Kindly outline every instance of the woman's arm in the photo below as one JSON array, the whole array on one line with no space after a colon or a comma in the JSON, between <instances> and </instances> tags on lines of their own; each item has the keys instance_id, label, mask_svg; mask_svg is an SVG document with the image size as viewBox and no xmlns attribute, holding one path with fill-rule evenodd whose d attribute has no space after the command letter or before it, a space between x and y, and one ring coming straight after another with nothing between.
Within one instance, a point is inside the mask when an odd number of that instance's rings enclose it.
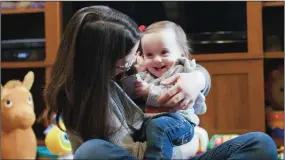
<instances>
[{"instance_id":1,"label":"woman's arm","mask_svg":"<svg viewBox=\"0 0 285 160\"><path fill-rule=\"evenodd\" d=\"M201 91L205 96L207 95L211 87L211 78L209 72L202 66L198 64L196 64L196 73L195 78L197 78L197 81L195 82L200 82L202 90ZM134 69L132 70L135 70L139 72L144 72L146 69L144 65L143 58L139 55L139 51L137 54L137 56L136 65L135 63L133 67ZM173 83L177 81L176 77L172 76L172 78L169 78L167 81L163 81L169 84ZM189 78L190 81L192 80L190 78L192 78L190 75L188 78L186 77L187 80ZM203 83L204 82L206 83Z\"/></svg>"},{"instance_id":2,"label":"woman's arm","mask_svg":"<svg viewBox=\"0 0 285 160\"><path fill-rule=\"evenodd\" d=\"M174 105L183 100L182 104L176 109L182 109L189 105L190 103L194 103L196 99L200 92L201 92L206 95L209 91L211 86L211 81L210 76L208 72L205 68L200 65L197 65L197 69L193 72L187 73L180 73L173 76L163 81L162 84L168 85L171 84L175 83L175 85L169 89L168 90L168 91L161 95L157 102L161 103L163 105Z\"/></svg>"}]
</instances>

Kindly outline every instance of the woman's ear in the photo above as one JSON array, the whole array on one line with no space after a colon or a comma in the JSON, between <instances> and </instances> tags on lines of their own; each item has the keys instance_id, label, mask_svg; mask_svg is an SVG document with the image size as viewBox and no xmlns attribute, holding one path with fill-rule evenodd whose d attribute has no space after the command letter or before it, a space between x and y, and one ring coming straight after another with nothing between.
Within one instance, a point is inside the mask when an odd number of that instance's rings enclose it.
<instances>
[{"instance_id":1,"label":"woman's ear","mask_svg":"<svg viewBox=\"0 0 285 160\"><path fill-rule=\"evenodd\" d=\"M144 61L144 57L142 53L141 52L137 52L136 62L135 67L138 72L142 72L146 71L146 67Z\"/></svg>"}]
</instances>

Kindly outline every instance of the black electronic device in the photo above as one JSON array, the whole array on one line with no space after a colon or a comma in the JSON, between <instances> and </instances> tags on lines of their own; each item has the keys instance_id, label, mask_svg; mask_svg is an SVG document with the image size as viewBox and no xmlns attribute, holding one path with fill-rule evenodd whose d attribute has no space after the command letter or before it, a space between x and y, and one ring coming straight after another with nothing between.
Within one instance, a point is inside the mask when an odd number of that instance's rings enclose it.
<instances>
[{"instance_id":1,"label":"black electronic device","mask_svg":"<svg viewBox=\"0 0 285 160\"><path fill-rule=\"evenodd\" d=\"M15 40L2 40L1 43L1 60L2 62L13 61L43 61L45 58L45 39L17 39Z\"/></svg>"}]
</instances>

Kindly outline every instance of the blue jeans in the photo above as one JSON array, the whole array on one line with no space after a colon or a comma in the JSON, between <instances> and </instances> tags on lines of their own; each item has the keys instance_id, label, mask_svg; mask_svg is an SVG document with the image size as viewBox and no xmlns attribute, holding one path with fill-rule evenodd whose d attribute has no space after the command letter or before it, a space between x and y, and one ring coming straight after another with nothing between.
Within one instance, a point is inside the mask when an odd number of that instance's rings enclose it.
<instances>
[{"instance_id":1,"label":"blue jeans","mask_svg":"<svg viewBox=\"0 0 285 160\"><path fill-rule=\"evenodd\" d=\"M141 141L147 141L147 146L145 154L143 159L171 159L173 151L173 145L181 145L188 142L193 138L195 125L187 120L179 114L175 113L168 113L166 114L160 115L156 117L149 119L143 124L141 134L143 135Z\"/></svg>"},{"instance_id":2,"label":"blue jeans","mask_svg":"<svg viewBox=\"0 0 285 160\"><path fill-rule=\"evenodd\" d=\"M261 132L251 132L253 133L248 133L228 141L215 148L195 157L189 159L191 160L277 160L277 149L275 144L273 140L267 135ZM92 139L87 141L80 146L77 150L74 155L74 159L101 159L99 160L107 159L111 160L115 159L122 160L134 160L137 158L130 153L118 146L109 142L99 139Z\"/></svg>"}]
</instances>

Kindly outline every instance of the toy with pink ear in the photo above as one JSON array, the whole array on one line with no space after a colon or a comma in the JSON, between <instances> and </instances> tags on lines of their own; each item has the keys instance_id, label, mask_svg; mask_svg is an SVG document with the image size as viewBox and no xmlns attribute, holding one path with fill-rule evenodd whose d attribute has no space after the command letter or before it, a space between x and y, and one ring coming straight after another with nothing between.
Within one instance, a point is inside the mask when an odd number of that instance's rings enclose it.
<instances>
[{"instance_id":1,"label":"toy with pink ear","mask_svg":"<svg viewBox=\"0 0 285 160\"><path fill-rule=\"evenodd\" d=\"M32 128L36 117L34 111L34 105L32 95L30 91L34 81L34 73L30 71L25 75L23 82L16 80L11 80L6 83L2 88L1 84L1 159L36 159L36 153L37 143L35 134Z\"/></svg>"}]
</instances>

